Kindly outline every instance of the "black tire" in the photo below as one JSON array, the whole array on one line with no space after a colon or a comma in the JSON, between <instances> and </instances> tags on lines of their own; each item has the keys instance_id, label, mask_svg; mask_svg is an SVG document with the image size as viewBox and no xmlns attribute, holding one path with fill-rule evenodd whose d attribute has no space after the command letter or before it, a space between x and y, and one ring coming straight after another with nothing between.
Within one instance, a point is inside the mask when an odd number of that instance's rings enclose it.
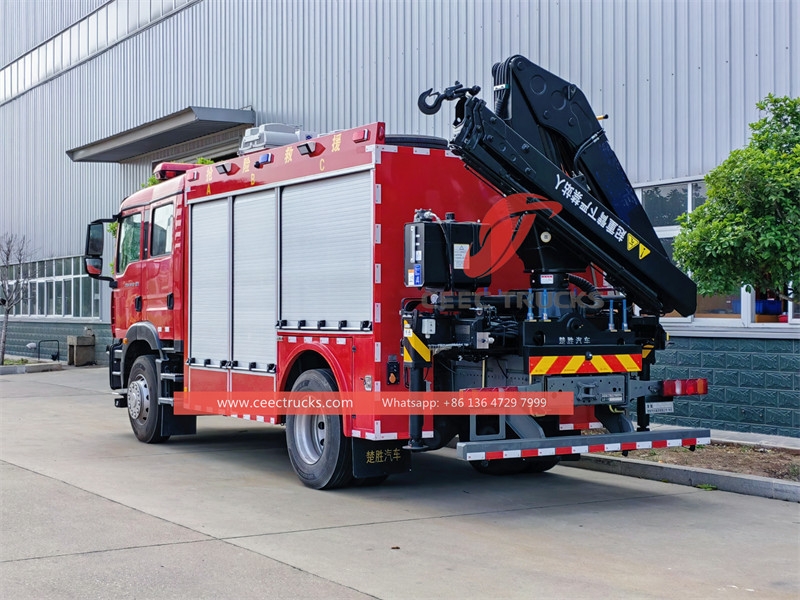
<instances>
[{"instance_id":1,"label":"black tire","mask_svg":"<svg viewBox=\"0 0 800 600\"><path fill-rule=\"evenodd\" d=\"M485 460L470 461L470 465L479 473L496 476L501 476L521 473L525 471L527 466L525 460L520 458L509 458L511 459Z\"/></svg>"},{"instance_id":2,"label":"black tire","mask_svg":"<svg viewBox=\"0 0 800 600\"><path fill-rule=\"evenodd\" d=\"M556 457L539 457L535 458L530 458L526 459L526 472L531 473L542 473L551 469L560 463L560 458Z\"/></svg>"},{"instance_id":3,"label":"black tire","mask_svg":"<svg viewBox=\"0 0 800 600\"><path fill-rule=\"evenodd\" d=\"M530 473L542 473L551 469L561 462L559 457L542 457L540 458L516 458L487 461L471 461L470 463L474 469L480 473L497 476L511 475L525 472Z\"/></svg>"},{"instance_id":4,"label":"black tire","mask_svg":"<svg viewBox=\"0 0 800 600\"><path fill-rule=\"evenodd\" d=\"M160 443L166 441L170 436L161 436L161 412L158 403L158 388L155 359L150 355L143 355L136 359L131 369L127 391L127 399L128 415L132 429L138 440L144 443Z\"/></svg>"},{"instance_id":5,"label":"black tire","mask_svg":"<svg viewBox=\"0 0 800 600\"><path fill-rule=\"evenodd\" d=\"M286 435L289 458L295 472L305 486L315 489L333 489L345 486L352 480L352 446L350 440L343 435L341 416L335 415L299 415L287 415L286 422ZM292 388L292 392L314 391L325 392L337 391L337 386L331 370L326 369L307 370L299 376Z\"/></svg>"},{"instance_id":6,"label":"black tire","mask_svg":"<svg viewBox=\"0 0 800 600\"><path fill-rule=\"evenodd\" d=\"M525 471L527 465L525 459L521 458L511 458L507 459L485 460L470 461L471 466L478 472L486 475L501 476L517 474ZM478 434L485 435L495 434L499 431L495 424L484 421L479 427Z\"/></svg>"},{"instance_id":7,"label":"black tire","mask_svg":"<svg viewBox=\"0 0 800 600\"><path fill-rule=\"evenodd\" d=\"M352 483L354 487L372 487L377 486L383 483L389 476L390 475L386 474L381 475L368 477L357 478L353 478Z\"/></svg>"}]
</instances>

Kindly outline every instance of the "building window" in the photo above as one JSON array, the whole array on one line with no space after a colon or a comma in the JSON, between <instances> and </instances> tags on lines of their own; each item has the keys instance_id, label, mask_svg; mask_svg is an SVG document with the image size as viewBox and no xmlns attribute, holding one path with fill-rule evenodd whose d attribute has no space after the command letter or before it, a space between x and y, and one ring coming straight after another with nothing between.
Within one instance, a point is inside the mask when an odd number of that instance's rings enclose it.
<instances>
[{"instance_id":1,"label":"building window","mask_svg":"<svg viewBox=\"0 0 800 600\"><path fill-rule=\"evenodd\" d=\"M14 271L20 268L23 278L28 278L27 297L13 310L13 315L20 317L83 318L100 319L100 284L98 280L91 279L82 272L81 257L68 257L15 265Z\"/></svg>"},{"instance_id":2,"label":"building window","mask_svg":"<svg viewBox=\"0 0 800 600\"><path fill-rule=\"evenodd\" d=\"M743 288L738 294L708 296L698 295L696 312L690 319L702 322L706 319L714 319L714 324L728 324L735 325L755 323L776 323L791 322L800 323L800 304L788 302L785 298L763 296L754 292L750 293ZM681 214L692 211L705 202L707 198L706 184L701 181L647 187L639 189L642 204L657 233L668 256L672 259L673 242L680 229L676 220ZM680 318L678 312L672 312L665 317Z\"/></svg>"},{"instance_id":3,"label":"building window","mask_svg":"<svg viewBox=\"0 0 800 600\"><path fill-rule=\"evenodd\" d=\"M0 104L10 100L52 77L105 50L123 38L134 34L155 22L200 0L112 0L68 28L49 39L16 60L0 69Z\"/></svg>"},{"instance_id":4,"label":"building window","mask_svg":"<svg viewBox=\"0 0 800 600\"><path fill-rule=\"evenodd\" d=\"M800 295L798 293L794 283L790 281L789 287L794 290L794 296L793 294L794 301L788 303L786 316L788 322L800 324Z\"/></svg>"},{"instance_id":5,"label":"building window","mask_svg":"<svg viewBox=\"0 0 800 600\"><path fill-rule=\"evenodd\" d=\"M677 218L682 214L690 210L688 202L689 195L688 190L688 184L658 186L642 189L642 204L651 222L655 228L677 225Z\"/></svg>"}]
</instances>

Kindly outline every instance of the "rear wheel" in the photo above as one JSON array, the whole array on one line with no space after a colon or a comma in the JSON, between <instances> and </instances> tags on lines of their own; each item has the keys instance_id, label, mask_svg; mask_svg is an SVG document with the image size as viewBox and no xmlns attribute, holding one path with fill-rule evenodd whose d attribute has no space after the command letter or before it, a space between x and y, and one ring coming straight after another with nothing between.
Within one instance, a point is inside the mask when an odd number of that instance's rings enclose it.
<instances>
[{"instance_id":1,"label":"rear wheel","mask_svg":"<svg viewBox=\"0 0 800 600\"><path fill-rule=\"evenodd\" d=\"M479 473L498 476L515 474L524 472L527 466L524 459L518 458L512 458L510 459L484 460L470 461L471 466Z\"/></svg>"},{"instance_id":2,"label":"rear wheel","mask_svg":"<svg viewBox=\"0 0 800 600\"><path fill-rule=\"evenodd\" d=\"M549 470L556 466L561 460L557 457L538 457L534 458L520 458L502 459L489 461L485 460L481 461L471 461L470 464L475 470L483 474L499 476L506 475L511 475L525 472L532 473L541 473Z\"/></svg>"},{"instance_id":3,"label":"rear wheel","mask_svg":"<svg viewBox=\"0 0 800 600\"><path fill-rule=\"evenodd\" d=\"M526 472L533 473L542 473L551 469L560 463L560 458L556 457L540 457L536 458L530 458L526 459Z\"/></svg>"},{"instance_id":4,"label":"rear wheel","mask_svg":"<svg viewBox=\"0 0 800 600\"><path fill-rule=\"evenodd\" d=\"M332 489L346 485L352 480L352 450L350 442L343 434L341 417L337 415L300 415L287 415L286 423L287 447L291 464L303 484L314 489ZM303 372L292 387L292 392L303 392L307 391L330 392L338 390L332 371L325 369L316 369Z\"/></svg>"},{"instance_id":5,"label":"rear wheel","mask_svg":"<svg viewBox=\"0 0 800 600\"><path fill-rule=\"evenodd\" d=\"M483 460L470 461L471 466L479 473L496 476L512 475L524 472L527 466L525 459L521 458L507 458L509 459ZM498 434L498 427L496 423L484 421L478 428L478 434L482 436Z\"/></svg>"},{"instance_id":6,"label":"rear wheel","mask_svg":"<svg viewBox=\"0 0 800 600\"><path fill-rule=\"evenodd\" d=\"M373 476L369 477L353 478L352 482L354 487L372 487L377 486L383 483L389 476L387 473L383 475Z\"/></svg>"},{"instance_id":7,"label":"rear wheel","mask_svg":"<svg viewBox=\"0 0 800 600\"><path fill-rule=\"evenodd\" d=\"M161 415L158 403L158 388L155 359L150 355L138 356L131 369L127 391L127 405L129 418L132 429L138 440L145 443L159 443L167 440L170 437L161 435Z\"/></svg>"}]
</instances>

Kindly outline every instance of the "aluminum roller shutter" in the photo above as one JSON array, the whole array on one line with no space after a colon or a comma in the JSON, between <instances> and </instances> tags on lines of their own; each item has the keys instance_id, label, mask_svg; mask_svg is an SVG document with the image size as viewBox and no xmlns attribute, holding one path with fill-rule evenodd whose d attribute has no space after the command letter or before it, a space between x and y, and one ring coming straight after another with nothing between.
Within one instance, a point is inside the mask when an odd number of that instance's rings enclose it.
<instances>
[{"instance_id":1,"label":"aluminum roller shutter","mask_svg":"<svg viewBox=\"0 0 800 600\"><path fill-rule=\"evenodd\" d=\"M190 343L189 354L198 366L204 365L204 360L210 360L210 366L219 366L222 360L229 360L229 279L228 200L220 200L192 205L190 267L191 278L190 301Z\"/></svg>"},{"instance_id":2,"label":"aluminum roller shutter","mask_svg":"<svg viewBox=\"0 0 800 600\"><path fill-rule=\"evenodd\" d=\"M325 327L335 329L340 321L347 321L347 328L358 328L361 321L372 321L373 271L373 216L372 171L359 173L295 185L284 189L281 201L281 317L290 328L297 327L298 320L306 320L306 328L316 328L319 321L326 321Z\"/></svg>"},{"instance_id":3,"label":"aluminum roller shutter","mask_svg":"<svg viewBox=\"0 0 800 600\"><path fill-rule=\"evenodd\" d=\"M239 369L248 369L251 362L259 370L266 370L268 364L277 362L276 306L277 302L277 228L276 195L274 189L238 197L233 201L233 350L232 357Z\"/></svg>"}]
</instances>

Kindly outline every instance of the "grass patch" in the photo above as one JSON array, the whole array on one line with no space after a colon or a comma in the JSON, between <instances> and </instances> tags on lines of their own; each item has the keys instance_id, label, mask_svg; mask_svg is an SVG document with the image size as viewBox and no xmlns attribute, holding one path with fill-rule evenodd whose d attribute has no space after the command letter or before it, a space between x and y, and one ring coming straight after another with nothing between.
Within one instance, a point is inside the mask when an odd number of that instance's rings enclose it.
<instances>
[{"instance_id":1,"label":"grass patch","mask_svg":"<svg viewBox=\"0 0 800 600\"><path fill-rule=\"evenodd\" d=\"M5 359L3 363L3 365L25 365L29 363L30 361L24 358L19 358L21 359Z\"/></svg>"},{"instance_id":2,"label":"grass patch","mask_svg":"<svg viewBox=\"0 0 800 600\"><path fill-rule=\"evenodd\" d=\"M717 486L709 484L699 484L695 486L695 487L699 489L709 491L713 491L718 489Z\"/></svg>"}]
</instances>

